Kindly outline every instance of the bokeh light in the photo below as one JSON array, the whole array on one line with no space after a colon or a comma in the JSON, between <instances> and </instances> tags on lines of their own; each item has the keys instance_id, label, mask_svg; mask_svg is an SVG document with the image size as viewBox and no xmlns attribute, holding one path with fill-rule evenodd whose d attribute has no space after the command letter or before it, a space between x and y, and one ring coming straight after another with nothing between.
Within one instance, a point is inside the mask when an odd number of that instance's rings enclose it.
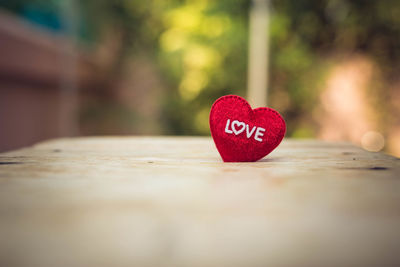
<instances>
[{"instance_id":1,"label":"bokeh light","mask_svg":"<svg viewBox=\"0 0 400 267\"><path fill-rule=\"evenodd\" d=\"M16 0L0 2L1 27L0 82L1 94L0 111L2 151L58 136L123 134L174 135L209 135L208 112L214 100L225 94L247 95L250 15L252 4L251 0L189 0L185 1L93 0L82 1ZM400 157L400 38L400 2L396 0L362 2L341 0L322 0L279 1L271 0L269 7L269 28L263 34L269 37L268 58L268 105L281 113L288 124L287 137L300 138L313 138L335 141L349 141L370 151L383 151ZM22 102L27 112L21 111Z\"/></svg>"}]
</instances>

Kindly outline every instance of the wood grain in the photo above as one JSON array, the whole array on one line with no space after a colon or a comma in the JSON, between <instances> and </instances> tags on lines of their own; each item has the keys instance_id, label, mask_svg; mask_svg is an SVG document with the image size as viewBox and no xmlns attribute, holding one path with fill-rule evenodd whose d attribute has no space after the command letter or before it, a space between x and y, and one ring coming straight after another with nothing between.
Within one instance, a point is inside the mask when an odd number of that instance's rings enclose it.
<instances>
[{"instance_id":1,"label":"wood grain","mask_svg":"<svg viewBox=\"0 0 400 267\"><path fill-rule=\"evenodd\" d=\"M334 143L286 140L272 153L261 161L253 163L222 163L210 137L91 137L53 140L27 148L0 154L0 266L316 266L400 266L400 160L381 153L370 153L346 143Z\"/></svg>"}]
</instances>

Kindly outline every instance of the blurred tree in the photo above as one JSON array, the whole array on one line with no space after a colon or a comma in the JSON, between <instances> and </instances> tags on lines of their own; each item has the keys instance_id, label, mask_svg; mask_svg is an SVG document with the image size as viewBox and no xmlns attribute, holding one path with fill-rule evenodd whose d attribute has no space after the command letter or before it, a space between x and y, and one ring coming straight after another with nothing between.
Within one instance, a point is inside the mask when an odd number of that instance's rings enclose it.
<instances>
[{"instance_id":1,"label":"blurred tree","mask_svg":"<svg viewBox=\"0 0 400 267\"><path fill-rule=\"evenodd\" d=\"M222 0L218 1L200 0L153 0L149 1L131 0L87 0L75 2L80 6L80 40L93 51L105 44L107 57L98 77L98 85L111 95L116 82L121 79L131 61L144 58L154 66L162 82L165 93L161 101L161 115L153 118L163 125L161 133L178 134L208 134L208 112L213 101L220 96L232 93L245 96L247 67L248 13L251 0ZM400 3L396 0L375 1L351 0L272 0L272 15L270 29L271 49L270 104L281 112L287 120L289 136L314 137L318 126L313 116L325 77L335 57L361 53L371 58L380 69L382 76L380 84L371 84L371 90L379 103L385 103L391 95L386 85L398 80L400 61ZM37 23L51 25L50 28L62 29L62 23L58 22L57 10L61 0L24 0L6 1L2 0L0 5L33 20L28 10L41 10L46 19L34 19ZM390 114L388 107L382 107L383 114Z\"/></svg>"}]
</instances>

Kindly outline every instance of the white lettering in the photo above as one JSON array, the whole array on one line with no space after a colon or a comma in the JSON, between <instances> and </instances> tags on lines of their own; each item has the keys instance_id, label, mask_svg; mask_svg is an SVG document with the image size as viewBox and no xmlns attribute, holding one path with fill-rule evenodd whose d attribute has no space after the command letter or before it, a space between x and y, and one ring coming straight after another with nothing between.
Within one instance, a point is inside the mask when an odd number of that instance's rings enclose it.
<instances>
[{"instance_id":1,"label":"white lettering","mask_svg":"<svg viewBox=\"0 0 400 267\"><path fill-rule=\"evenodd\" d=\"M236 120L234 120L231 125L232 131L233 131L235 135L239 135L241 133L245 130L246 124L244 122L240 122ZM235 125L239 126L239 129L237 129Z\"/></svg>"},{"instance_id":2,"label":"white lettering","mask_svg":"<svg viewBox=\"0 0 400 267\"><path fill-rule=\"evenodd\" d=\"M228 119L227 122L225 129L225 132L229 134L230 134L234 133L230 130L229 129L230 119Z\"/></svg>"},{"instance_id":3,"label":"white lettering","mask_svg":"<svg viewBox=\"0 0 400 267\"><path fill-rule=\"evenodd\" d=\"M237 120L232 121L232 124L230 119L228 119L226 123L225 132L225 133L238 135L245 131L246 131L246 135L247 139L250 139L253 135L254 133L254 139L257 141L261 142L263 141L261 137L263 137L266 130L265 129L261 127L253 126L251 130L249 125L243 122L241 122Z\"/></svg>"},{"instance_id":4,"label":"white lettering","mask_svg":"<svg viewBox=\"0 0 400 267\"><path fill-rule=\"evenodd\" d=\"M258 138L264 136L265 129L260 127L258 127L255 134L254 139L260 142L262 142L262 139L260 138Z\"/></svg>"},{"instance_id":5,"label":"white lettering","mask_svg":"<svg viewBox=\"0 0 400 267\"><path fill-rule=\"evenodd\" d=\"M246 137L249 138L251 137L254 132L256 128L256 127L255 125L249 133L249 126L250 125L246 124Z\"/></svg>"}]
</instances>

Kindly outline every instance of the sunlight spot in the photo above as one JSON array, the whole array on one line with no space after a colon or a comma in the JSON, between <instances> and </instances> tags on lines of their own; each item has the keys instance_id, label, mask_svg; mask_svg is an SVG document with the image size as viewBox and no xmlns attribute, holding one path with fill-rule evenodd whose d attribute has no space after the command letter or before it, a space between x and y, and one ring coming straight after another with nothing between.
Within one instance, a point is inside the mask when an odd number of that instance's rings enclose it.
<instances>
[{"instance_id":1,"label":"sunlight spot","mask_svg":"<svg viewBox=\"0 0 400 267\"><path fill-rule=\"evenodd\" d=\"M192 31L196 29L199 25L202 19L201 11L197 8L190 6L183 6L185 7L175 9L169 12L166 17L166 22L173 27L189 31Z\"/></svg>"},{"instance_id":2,"label":"sunlight spot","mask_svg":"<svg viewBox=\"0 0 400 267\"><path fill-rule=\"evenodd\" d=\"M385 142L383 135L381 133L374 131L368 131L362 136L361 140L361 144L364 149L368 151L377 152L383 149Z\"/></svg>"},{"instance_id":3,"label":"sunlight spot","mask_svg":"<svg viewBox=\"0 0 400 267\"><path fill-rule=\"evenodd\" d=\"M201 32L205 35L209 37L217 37L219 36L228 30L231 26L231 22L229 18L229 17L222 15L221 16L217 16L207 17L202 21L201 28Z\"/></svg>"},{"instance_id":4,"label":"sunlight spot","mask_svg":"<svg viewBox=\"0 0 400 267\"><path fill-rule=\"evenodd\" d=\"M185 100L189 101L193 99L198 96L200 92L204 89L208 82L208 77L204 72L196 70L192 70L185 74L183 78L179 87L179 92L182 98Z\"/></svg>"},{"instance_id":5,"label":"sunlight spot","mask_svg":"<svg viewBox=\"0 0 400 267\"><path fill-rule=\"evenodd\" d=\"M195 45L187 50L184 56L184 62L187 68L202 68L215 67L219 65L220 61L220 57L218 53L217 53L215 49L204 46L199 45Z\"/></svg>"},{"instance_id":6,"label":"sunlight spot","mask_svg":"<svg viewBox=\"0 0 400 267\"><path fill-rule=\"evenodd\" d=\"M184 33L177 29L173 28L165 32L161 35L160 40L161 48L165 51L172 52L181 49L185 46L186 42L186 37Z\"/></svg>"}]
</instances>

